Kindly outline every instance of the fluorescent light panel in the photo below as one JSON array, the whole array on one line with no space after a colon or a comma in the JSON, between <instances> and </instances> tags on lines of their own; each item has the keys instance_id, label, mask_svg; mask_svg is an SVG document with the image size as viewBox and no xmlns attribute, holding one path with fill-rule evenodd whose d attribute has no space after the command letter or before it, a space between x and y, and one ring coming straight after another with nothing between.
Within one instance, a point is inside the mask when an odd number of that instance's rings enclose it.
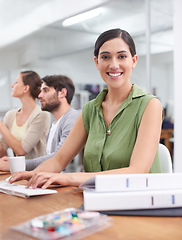
<instances>
[{"instance_id":1,"label":"fluorescent light panel","mask_svg":"<svg viewBox=\"0 0 182 240\"><path fill-rule=\"evenodd\" d=\"M92 10L82 13L66 19L63 22L63 26L65 26L65 27L73 25L87 20L98 16L101 14L101 8L97 8L97 9Z\"/></svg>"}]
</instances>

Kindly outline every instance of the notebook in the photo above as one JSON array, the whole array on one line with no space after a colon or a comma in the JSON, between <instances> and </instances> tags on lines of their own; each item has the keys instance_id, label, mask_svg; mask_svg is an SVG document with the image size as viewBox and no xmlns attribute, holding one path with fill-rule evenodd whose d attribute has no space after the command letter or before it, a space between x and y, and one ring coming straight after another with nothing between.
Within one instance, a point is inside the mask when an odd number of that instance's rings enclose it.
<instances>
[{"instance_id":1,"label":"notebook","mask_svg":"<svg viewBox=\"0 0 182 240\"><path fill-rule=\"evenodd\" d=\"M49 194L57 193L57 191L55 190L50 189L46 189L38 188L34 189L30 187L31 188L26 188L26 186L25 185L15 184L16 183L10 184L9 182L5 181L0 181L0 192L11 195L20 196L18 197L28 198L32 196L44 195Z\"/></svg>"}]
</instances>

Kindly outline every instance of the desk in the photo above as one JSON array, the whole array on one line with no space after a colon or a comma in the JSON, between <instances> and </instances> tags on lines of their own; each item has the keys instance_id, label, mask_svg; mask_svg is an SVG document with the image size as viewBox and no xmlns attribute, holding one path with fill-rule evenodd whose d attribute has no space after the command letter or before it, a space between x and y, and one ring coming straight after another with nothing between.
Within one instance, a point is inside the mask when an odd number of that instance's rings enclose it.
<instances>
[{"instance_id":1,"label":"desk","mask_svg":"<svg viewBox=\"0 0 182 240\"><path fill-rule=\"evenodd\" d=\"M82 193L77 188L69 187L55 188L59 192L56 194L42 196L38 196L27 199L25 199L0 193L0 239L7 240L29 240L36 239L8 229L11 226L16 225L35 217L41 215L71 207L79 208L83 202L83 198ZM109 240L113 239L118 240L139 240L137 239L144 240L151 239L159 240L172 240L170 239L181 240L182 238L182 217L143 217L113 216L113 224L109 227L102 231L89 236L83 239L88 240ZM6 175L0 174L0 180L3 180L8 176Z\"/></svg>"}]
</instances>

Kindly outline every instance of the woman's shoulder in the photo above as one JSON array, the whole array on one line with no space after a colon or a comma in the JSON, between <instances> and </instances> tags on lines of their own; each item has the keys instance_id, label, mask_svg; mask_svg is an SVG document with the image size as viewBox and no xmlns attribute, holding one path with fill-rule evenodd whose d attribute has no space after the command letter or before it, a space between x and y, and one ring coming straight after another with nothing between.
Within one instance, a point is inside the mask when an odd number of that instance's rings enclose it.
<instances>
[{"instance_id":1,"label":"woman's shoulder","mask_svg":"<svg viewBox=\"0 0 182 240\"><path fill-rule=\"evenodd\" d=\"M147 104L151 99L155 99L152 101L156 102L159 102L160 104L160 102L157 96L153 95L152 93L148 92L145 90L144 90L135 84L134 83L133 88L132 99L137 101L137 100L143 103L143 104Z\"/></svg>"},{"instance_id":2,"label":"woman's shoulder","mask_svg":"<svg viewBox=\"0 0 182 240\"><path fill-rule=\"evenodd\" d=\"M87 109L93 107L95 102L95 99L91 100L84 104L83 109Z\"/></svg>"},{"instance_id":3,"label":"woman's shoulder","mask_svg":"<svg viewBox=\"0 0 182 240\"><path fill-rule=\"evenodd\" d=\"M8 111L7 111L5 115L3 120L4 124L8 125L6 126L11 126L16 116L16 114L19 109L13 109Z\"/></svg>"},{"instance_id":4,"label":"woman's shoulder","mask_svg":"<svg viewBox=\"0 0 182 240\"><path fill-rule=\"evenodd\" d=\"M19 109L17 107L16 109L12 109L6 112L5 114L5 118L8 118L6 117L11 118L9 117L13 118L15 116Z\"/></svg>"},{"instance_id":5,"label":"woman's shoulder","mask_svg":"<svg viewBox=\"0 0 182 240\"><path fill-rule=\"evenodd\" d=\"M35 114L49 115L50 115L50 113L46 111L43 111L39 105L36 105L36 106L32 113Z\"/></svg>"},{"instance_id":6,"label":"woman's shoulder","mask_svg":"<svg viewBox=\"0 0 182 240\"><path fill-rule=\"evenodd\" d=\"M31 121L32 120L36 118L41 118L43 121L43 119L48 120L50 120L50 113L46 111L42 111L40 107L41 106L36 105L36 106L31 115L29 120Z\"/></svg>"},{"instance_id":7,"label":"woman's shoulder","mask_svg":"<svg viewBox=\"0 0 182 240\"><path fill-rule=\"evenodd\" d=\"M101 91L96 98L91 100L84 105L84 108L91 110L89 109L93 108L99 108L101 106L102 102L105 97L106 93L107 95L108 89L105 89Z\"/></svg>"},{"instance_id":8,"label":"woman's shoulder","mask_svg":"<svg viewBox=\"0 0 182 240\"><path fill-rule=\"evenodd\" d=\"M91 118L89 117L99 109L99 106L97 104L96 99L92 99L94 100L91 100L84 105L82 109L82 116L85 118Z\"/></svg>"},{"instance_id":9,"label":"woman's shoulder","mask_svg":"<svg viewBox=\"0 0 182 240\"><path fill-rule=\"evenodd\" d=\"M154 96L150 98L148 102L147 107L151 109L162 110L162 108L163 110L162 105L160 101L157 97Z\"/></svg>"}]
</instances>

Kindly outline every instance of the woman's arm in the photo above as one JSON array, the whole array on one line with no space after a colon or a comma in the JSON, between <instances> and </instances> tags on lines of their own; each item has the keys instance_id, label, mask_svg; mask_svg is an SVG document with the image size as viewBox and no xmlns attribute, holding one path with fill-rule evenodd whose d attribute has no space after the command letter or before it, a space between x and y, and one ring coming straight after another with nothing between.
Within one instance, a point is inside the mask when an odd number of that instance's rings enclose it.
<instances>
[{"instance_id":1,"label":"woman's arm","mask_svg":"<svg viewBox=\"0 0 182 240\"><path fill-rule=\"evenodd\" d=\"M54 156L50 159L47 160L38 166L35 170L35 172L45 171L48 172L60 172L65 169L65 168L72 160L81 150L84 146L86 142L87 136L82 118L82 115L80 114L64 143Z\"/></svg>"},{"instance_id":2,"label":"woman's arm","mask_svg":"<svg viewBox=\"0 0 182 240\"><path fill-rule=\"evenodd\" d=\"M32 176L35 172L53 172L60 173L71 161L81 150L84 146L86 142L87 136L82 118L82 114L80 114L69 134L63 145L61 147L53 157L47 160L40 164L37 168L32 171L31 172ZM30 172L22 172L18 173L15 173L11 179L11 182L22 179L26 179L30 177Z\"/></svg>"},{"instance_id":3,"label":"woman's arm","mask_svg":"<svg viewBox=\"0 0 182 240\"><path fill-rule=\"evenodd\" d=\"M162 120L162 108L161 104L158 99L152 98L149 102L143 114L140 125L136 141L131 158L129 167L111 170L93 173L66 173L60 174L40 172L40 171L44 171L43 164L40 165L40 168L37 168L36 172L31 175L31 178L27 185L28 187L32 185L34 188L38 186L42 186L43 188L47 188L51 184L56 182L62 185L67 185L78 186L90 178L98 174L116 174L141 173L145 173L149 172L155 157L157 150L160 137L161 128ZM50 163L50 172L55 172L55 169L53 169L53 165L59 167L60 165L65 166L64 163L59 162L59 166L54 164L58 161L59 156L63 154L63 148L69 150L68 144L63 144L64 148L62 147L56 157L52 163L52 168ZM70 132L70 139L74 138L74 134L77 132L75 128L80 126L75 124L75 126L72 135ZM81 134L80 133L78 128L77 135ZM19 180L18 178L14 180ZM26 177L22 179L27 179ZM66 142L69 143L69 140ZM72 152L71 147L70 150Z\"/></svg>"},{"instance_id":4,"label":"woman's arm","mask_svg":"<svg viewBox=\"0 0 182 240\"><path fill-rule=\"evenodd\" d=\"M7 153L7 152L3 147L0 141L0 157L2 157L8 154Z\"/></svg>"},{"instance_id":5,"label":"woman's arm","mask_svg":"<svg viewBox=\"0 0 182 240\"><path fill-rule=\"evenodd\" d=\"M6 126L1 120L0 122L0 131L8 146L18 155L25 155L26 153L22 147L21 141L20 141L14 137Z\"/></svg>"},{"instance_id":6,"label":"woman's arm","mask_svg":"<svg viewBox=\"0 0 182 240\"><path fill-rule=\"evenodd\" d=\"M148 173L153 163L157 150L160 138L162 123L162 116L163 110L161 104L159 100L155 98L152 98L147 105L142 117L138 133L136 142L133 151L130 162L130 166L129 167L132 171L134 173Z\"/></svg>"}]
</instances>

